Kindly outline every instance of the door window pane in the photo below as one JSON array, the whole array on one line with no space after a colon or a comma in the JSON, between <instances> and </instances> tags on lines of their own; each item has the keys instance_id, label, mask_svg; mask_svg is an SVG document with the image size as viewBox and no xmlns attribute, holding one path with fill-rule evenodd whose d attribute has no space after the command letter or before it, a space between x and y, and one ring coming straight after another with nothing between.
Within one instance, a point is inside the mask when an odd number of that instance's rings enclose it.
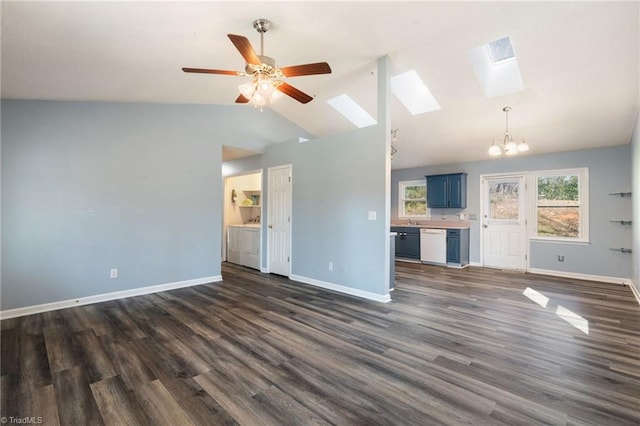
<instances>
[{"instance_id":1,"label":"door window pane","mask_svg":"<svg viewBox=\"0 0 640 426\"><path fill-rule=\"evenodd\" d=\"M511 182L494 182L489 184L490 208L490 219L511 220L519 220L519 206L518 181L513 181Z\"/></svg>"}]
</instances>

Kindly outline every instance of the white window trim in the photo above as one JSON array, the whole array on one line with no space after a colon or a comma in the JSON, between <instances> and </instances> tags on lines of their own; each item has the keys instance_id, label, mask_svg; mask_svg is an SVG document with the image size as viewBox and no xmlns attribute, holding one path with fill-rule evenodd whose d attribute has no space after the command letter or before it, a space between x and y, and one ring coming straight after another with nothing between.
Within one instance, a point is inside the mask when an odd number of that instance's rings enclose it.
<instances>
[{"instance_id":1,"label":"white window trim","mask_svg":"<svg viewBox=\"0 0 640 426\"><path fill-rule=\"evenodd\" d=\"M429 219L431 216L429 207L426 207L426 215L404 215L404 187L409 186L415 186L422 185L426 187L426 180L411 180L409 181L398 181L398 218ZM426 197L425 199L425 206L426 204Z\"/></svg>"},{"instance_id":2,"label":"white window trim","mask_svg":"<svg viewBox=\"0 0 640 426\"><path fill-rule=\"evenodd\" d=\"M529 187L532 188L529 199L531 208L530 211L530 240L533 241L567 243L582 244L590 244L589 235L589 169L585 167L583 168L562 169L550 170L540 170L529 173ZM537 236L537 205L538 187L537 187L539 177L564 176L566 175L578 175L579 183L580 225L579 238L556 237L544 236Z\"/></svg>"}]
</instances>

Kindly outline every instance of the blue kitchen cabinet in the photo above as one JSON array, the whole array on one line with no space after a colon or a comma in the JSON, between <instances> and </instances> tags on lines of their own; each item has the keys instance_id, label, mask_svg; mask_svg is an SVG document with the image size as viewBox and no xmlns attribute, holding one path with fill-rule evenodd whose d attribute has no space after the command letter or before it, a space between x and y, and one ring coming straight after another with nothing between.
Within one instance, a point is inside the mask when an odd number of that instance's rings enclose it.
<instances>
[{"instance_id":1,"label":"blue kitchen cabinet","mask_svg":"<svg viewBox=\"0 0 640 426\"><path fill-rule=\"evenodd\" d=\"M467 173L456 173L450 174L432 175L426 176L427 186L427 204L429 208L466 208L466 187Z\"/></svg>"},{"instance_id":2,"label":"blue kitchen cabinet","mask_svg":"<svg viewBox=\"0 0 640 426\"><path fill-rule=\"evenodd\" d=\"M397 234L395 238L395 253L396 257L415 259L420 259L420 229L416 227L391 227L391 232L396 232Z\"/></svg>"},{"instance_id":3,"label":"blue kitchen cabinet","mask_svg":"<svg viewBox=\"0 0 640 426\"><path fill-rule=\"evenodd\" d=\"M404 253L404 241L403 237L404 229L403 227L392 227L391 226L390 231L396 233L395 239L395 243L394 247L395 251L395 256L398 257L403 257Z\"/></svg>"},{"instance_id":4,"label":"blue kitchen cabinet","mask_svg":"<svg viewBox=\"0 0 640 426\"><path fill-rule=\"evenodd\" d=\"M447 229L447 251L446 260L448 266L454 266L463 267L469 264L469 229Z\"/></svg>"}]
</instances>

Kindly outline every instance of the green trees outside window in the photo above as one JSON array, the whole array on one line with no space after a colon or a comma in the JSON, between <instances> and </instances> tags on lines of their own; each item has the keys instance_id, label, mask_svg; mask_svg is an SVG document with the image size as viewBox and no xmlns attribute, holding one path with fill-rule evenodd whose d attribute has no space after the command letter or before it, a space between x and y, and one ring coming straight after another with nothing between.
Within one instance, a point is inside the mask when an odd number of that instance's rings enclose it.
<instances>
[{"instance_id":1,"label":"green trees outside window","mask_svg":"<svg viewBox=\"0 0 640 426\"><path fill-rule=\"evenodd\" d=\"M577 174L554 176L538 176L537 181L537 236L546 236L568 238L580 238L580 218L581 214L580 191L580 180Z\"/></svg>"}]
</instances>

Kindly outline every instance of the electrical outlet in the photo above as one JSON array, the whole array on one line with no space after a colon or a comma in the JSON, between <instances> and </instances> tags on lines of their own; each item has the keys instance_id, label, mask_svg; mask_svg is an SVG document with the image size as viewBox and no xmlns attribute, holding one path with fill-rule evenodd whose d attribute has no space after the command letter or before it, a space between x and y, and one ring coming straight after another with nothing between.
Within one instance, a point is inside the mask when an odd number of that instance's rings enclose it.
<instances>
[{"instance_id":1,"label":"electrical outlet","mask_svg":"<svg viewBox=\"0 0 640 426\"><path fill-rule=\"evenodd\" d=\"M114 268L110 270L110 277L111 279L118 278L118 269L116 268Z\"/></svg>"},{"instance_id":2,"label":"electrical outlet","mask_svg":"<svg viewBox=\"0 0 640 426\"><path fill-rule=\"evenodd\" d=\"M558 255L558 261L560 262L564 262L564 255Z\"/></svg>"},{"instance_id":3,"label":"electrical outlet","mask_svg":"<svg viewBox=\"0 0 640 426\"><path fill-rule=\"evenodd\" d=\"M329 271L333 271L333 262L329 262L328 267Z\"/></svg>"},{"instance_id":4,"label":"electrical outlet","mask_svg":"<svg viewBox=\"0 0 640 426\"><path fill-rule=\"evenodd\" d=\"M376 211L369 211L368 214L368 220L373 221L377 220L376 219Z\"/></svg>"}]
</instances>

